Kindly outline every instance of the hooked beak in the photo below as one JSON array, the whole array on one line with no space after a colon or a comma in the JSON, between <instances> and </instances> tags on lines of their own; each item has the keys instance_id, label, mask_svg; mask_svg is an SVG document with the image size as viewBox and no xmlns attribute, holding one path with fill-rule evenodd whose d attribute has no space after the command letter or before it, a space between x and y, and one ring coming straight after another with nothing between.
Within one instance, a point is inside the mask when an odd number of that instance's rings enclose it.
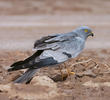
<instances>
[{"instance_id":1,"label":"hooked beak","mask_svg":"<svg viewBox=\"0 0 110 100\"><path fill-rule=\"evenodd\" d=\"M93 38L94 34L92 31L91 34L90 32L88 36L92 36Z\"/></svg>"}]
</instances>

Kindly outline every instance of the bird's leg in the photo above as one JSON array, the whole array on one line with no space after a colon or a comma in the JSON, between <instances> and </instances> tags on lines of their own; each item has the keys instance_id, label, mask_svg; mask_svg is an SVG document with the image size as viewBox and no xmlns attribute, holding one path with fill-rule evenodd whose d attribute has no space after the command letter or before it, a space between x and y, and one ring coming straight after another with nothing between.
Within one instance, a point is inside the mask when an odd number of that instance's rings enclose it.
<instances>
[{"instance_id":1,"label":"bird's leg","mask_svg":"<svg viewBox=\"0 0 110 100\"><path fill-rule=\"evenodd\" d=\"M61 69L60 64L59 66L60 71L62 78L62 82L64 77L64 76Z\"/></svg>"},{"instance_id":2,"label":"bird's leg","mask_svg":"<svg viewBox=\"0 0 110 100\"><path fill-rule=\"evenodd\" d=\"M69 69L65 63L64 64L64 65L67 70L68 76L73 75L76 73L72 72L70 68Z\"/></svg>"}]
</instances>

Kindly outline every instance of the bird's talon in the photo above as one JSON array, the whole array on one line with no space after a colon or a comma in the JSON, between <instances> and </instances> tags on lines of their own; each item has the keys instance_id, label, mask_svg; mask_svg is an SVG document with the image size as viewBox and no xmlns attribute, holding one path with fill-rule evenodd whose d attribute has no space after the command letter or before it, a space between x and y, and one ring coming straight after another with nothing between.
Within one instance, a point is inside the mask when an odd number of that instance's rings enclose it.
<instances>
[{"instance_id":1,"label":"bird's talon","mask_svg":"<svg viewBox=\"0 0 110 100\"><path fill-rule=\"evenodd\" d=\"M70 72L71 75L75 75L75 72Z\"/></svg>"}]
</instances>

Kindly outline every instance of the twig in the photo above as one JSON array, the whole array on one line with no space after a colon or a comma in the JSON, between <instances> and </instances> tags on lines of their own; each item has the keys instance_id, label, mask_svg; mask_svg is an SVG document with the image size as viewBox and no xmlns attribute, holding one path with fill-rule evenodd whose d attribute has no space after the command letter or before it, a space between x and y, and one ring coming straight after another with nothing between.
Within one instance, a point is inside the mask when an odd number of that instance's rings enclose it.
<instances>
[{"instance_id":1,"label":"twig","mask_svg":"<svg viewBox=\"0 0 110 100\"><path fill-rule=\"evenodd\" d=\"M93 59L87 59L89 60L78 62L77 62L73 64L72 65L71 67L70 65L70 68L74 66L80 64L86 63L92 60Z\"/></svg>"}]
</instances>

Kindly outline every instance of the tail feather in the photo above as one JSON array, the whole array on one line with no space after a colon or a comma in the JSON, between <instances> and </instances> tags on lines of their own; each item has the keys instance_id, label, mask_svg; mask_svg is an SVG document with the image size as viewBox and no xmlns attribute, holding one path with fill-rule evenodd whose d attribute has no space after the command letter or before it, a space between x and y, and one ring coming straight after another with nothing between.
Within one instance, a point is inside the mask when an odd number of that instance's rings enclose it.
<instances>
[{"instance_id":1,"label":"tail feather","mask_svg":"<svg viewBox=\"0 0 110 100\"><path fill-rule=\"evenodd\" d=\"M12 67L8 69L9 73L11 71L16 71L17 70L26 68L30 66L31 65L27 62L26 64L24 61L19 61L17 62L16 62L9 67Z\"/></svg>"},{"instance_id":2,"label":"tail feather","mask_svg":"<svg viewBox=\"0 0 110 100\"><path fill-rule=\"evenodd\" d=\"M37 58L43 51L44 50L40 50L38 51L31 56L24 60L25 61L20 61L16 62L10 66L11 68L7 70L10 71L15 71L21 69L30 68L32 66L36 63L35 60L36 58L37 60Z\"/></svg>"},{"instance_id":3,"label":"tail feather","mask_svg":"<svg viewBox=\"0 0 110 100\"><path fill-rule=\"evenodd\" d=\"M35 70L34 67L32 69L32 66L38 66L37 65L35 61L43 51L44 50L38 50L38 51L34 53L34 54L23 61L19 61L14 63L15 64L12 64L8 70L9 71L15 71L21 69L29 68L23 75L15 80L14 83L26 83L32 79L35 74L37 70L37 68L40 68L41 66L36 68Z\"/></svg>"},{"instance_id":4,"label":"tail feather","mask_svg":"<svg viewBox=\"0 0 110 100\"><path fill-rule=\"evenodd\" d=\"M37 71L37 69L28 69L23 75L15 80L14 83L26 83L32 79Z\"/></svg>"},{"instance_id":5,"label":"tail feather","mask_svg":"<svg viewBox=\"0 0 110 100\"><path fill-rule=\"evenodd\" d=\"M23 61L19 61L14 63L9 67L13 67L19 65L21 65L25 62Z\"/></svg>"}]
</instances>

